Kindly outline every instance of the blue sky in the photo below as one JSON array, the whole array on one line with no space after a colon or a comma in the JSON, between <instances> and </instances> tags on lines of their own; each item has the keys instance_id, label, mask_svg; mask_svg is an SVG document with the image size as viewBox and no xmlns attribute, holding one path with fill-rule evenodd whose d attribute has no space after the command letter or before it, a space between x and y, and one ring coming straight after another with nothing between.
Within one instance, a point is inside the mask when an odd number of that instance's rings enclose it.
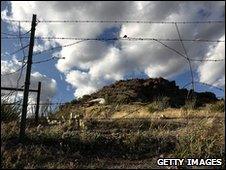
<instances>
[{"instance_id":1,"label":"blue sky","mask_svg":"<svg viewBox=\"0 0 226 170\"><path fill-rule=\"evenodd\" d=\"M73 83L66 82L66 74L62 73L56 66L58 60L52 60L44 63L36 64L32 65L32 71L36 71L50 78L55 79L57 86L56 94L53 99L54 102L65 102L73 100L75 98L74 93L77 87L73 87ZM101 33L96 34L96 38L115 38L119 35L121 28L120 26L114 26L110 27L107 27L100 32ZM12 39L10 40L1 40L1 52L2 54L6 52L10 53L15 50L20 48L19 44L19 40ZM175 76L170 76L169 80L175 80L177 85L181 87L190 81L190 74L189 70L185 70ZM123 79L138 78L148 78L148 76L143 69L137 72L136 70L131 70L123 74ZM217 89L208 87L204 85L196 84L196 91L210 91L215 93L216 95L221 97L224 96L224 92L220 91ZM48 52L33 57L33 61L38 61L46 59L51 58L53 53L57 51L61 52L61 48L57 50ZM8 23L1 21L1 26L2 32L17 34L17 32L13 32L9 30L10 26ZM112 42L106 41L106 48L115 47L121 50L121 45L116 42L110 41ZM211 14L204 10L199 10L198 16L208 17ZM10 12L10 4L7 2L1 2L2 6L1 7L1 11L8 7ZM1 56L1 60L11 60L13 56L3 55ZM20 51L16 56L19 60L22 59L23 54ZM109 84L114 81L108 80L103 80L104 84ZM76 70L82 70L82 68L75 66L70 69L72 70L73 68ZM28 44L28 40L24 39L24 44ZM198 79L198 73L195 74L195 79ZM90 69L88 67L86 74ZM69 48L71 47L66 47Z\"/></svg>"},{"instance_id":2,"label":"blue sky","mask_svg":"<svg viewBox=\"0 0 226 170\"><path fill-rule=\"evenodd\" d=\"M59 102L66 102L71 100L75 98L74 97L71 87L71 85L65 82L65 76L57 70L55 66L56 62L56 60L49 60L51 61L41 63L39 64L33 64L32 67L32 71L37 71L47 76L56 80L57 84L57 93L55 97L54 95L54 100L52 101ZM1 45L1 53L9 52L9 54L12 50L10 49L15 49L15 50L20 48L18 45L18 40L12 39L8 40L4 40L3 38ZM51 57L51 53L47 52L47 53L33 57L33 62L47 59ZM1 57L1 60L10 60L13 58L12 57L8 55L5 55ZM17 53L16 57L19 61L20 60L23 58L23 54L22 51L18 53ZM7 24L3 22L2 23L2 32L4 29L5 33L7 29ZM28 42L24 41L24 44L30 43Z\"/></svg>"},{"instance_id":3,"label":"blue sky","mask_svg":"<svg viewBox=\"0 0 226 170\"><path fill-rule=\"evenodd\" d=\"M66 83L64 79L65 79L65 76L58 71L55 66L56 62L56 60L52 60L50 61L32 65L32 71L37 71L47 76L56 80L57 84L57 92L53 100L55 102L65 102L70 101L75 98L74 97L70 84ZM10 53L20 48L19 44L19 40L11 39L5 39L7 40L2 39L1 42L1 53L5 53L6 52ZM40 55L36 56L38 57L33 56L33 62L38 61L44 60L50 58L51 58L51 52L47 52ZM9 28L9 24L1 21L1 30L4 32L9 33L18 34L18 32L12 32L7 28ZM9 6L8 2L4 1L5 2L1 2L1 10L5 10L3 9L8 8L10 9L10 4ZM22 51L17 53L16 58L20 61L23 57L23 53ZM1 60L10 60L13 58L12 57L8 55L3 55L5 56L1 56ZM29 43L29 40L25 39L24 38L23 43L24 45ZM27 54L27 50L26 53L24 54Z\"/></svg>"}]
</instances>

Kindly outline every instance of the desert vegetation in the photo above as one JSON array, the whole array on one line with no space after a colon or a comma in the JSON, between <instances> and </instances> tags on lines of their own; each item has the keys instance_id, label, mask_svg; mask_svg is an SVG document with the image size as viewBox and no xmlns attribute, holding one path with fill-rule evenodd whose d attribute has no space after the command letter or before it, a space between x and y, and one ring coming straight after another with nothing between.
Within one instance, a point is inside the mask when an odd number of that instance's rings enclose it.
<instances>
[{"instance_id":1,"label":"desert vegetation","mask_svg":"<svg viewBox=\"0 0 226 170\"><path fill-rule=\"evenodd\" d=\"M97 103L88 106L86 101L95 99L97 93L93 95L88 95L83 98L59 107L55 112L48 115L48 117L41 117L38 126L31 117L27 119L26 137L24 143L21 143L18 138L20 121L17 108L15 110L13 106L1 107L1 112L4 117L1 123L1 164L2 168L22 168L26 169L41 168L66 168L68 169L81 168L174 168L172 167L158 167L156 163L158 158L220 158L224 160L224 125L225 119L224 104L224 100L216 100L203 104L197 103L198 99L185 101L181 108L171 104L177 99L162 94L148 102L141 97L136 101L132 101L129 94L123 95L118 95L113 98L105 93L106 102L103 104ZM201 168L218 169L226 167L223 160L223 165L214 167L212 166L198 167ZM196 167L184 167L173 167L176 168L198 168ZM136 96L135 91L131 94Z\"/></svg>"},{"instance_id":2,"label":"desert vegetation","mask_svg":"<svg viewBox=\"0 0 226 170\"><path fill-rule=\"evenodd\" d=\"M51 119L56 120L61 123L55 124L49 124L46 118L41 118L39 127L35 126L34 121L28 119L27 135L25 144L21 144L18 140L19 124L19 120L3 121L1 128L1 138L2 142L1 151L1 162L3 168L99 168L157 168L155 160L160 156L169 157L178 157L182 158L186 157L207 158L212 157L223 158L224 152L224 112L222 112L223 104L221 101L214 104L208 105L197 110L185 108L178 109L166 108L163 110L150 111L150 104L143 106L139 106L146 108L147 113L142 115L137 115L132 105L118 108L118 112L126 109L131 115L123 118L117 117L107 119L98 117L99 116L96 112L95 116L83 119L83 123L80 128L76 128L74 124L70 120L70 116L63 118L56 114L56 117L52 116ZM102 108L103 112L109 108ZM88 114L95 110L89 110ZM166 115L162 119L161 115ZM148 113L150 116L146 117Z\"/></svg>"}]
</instances>

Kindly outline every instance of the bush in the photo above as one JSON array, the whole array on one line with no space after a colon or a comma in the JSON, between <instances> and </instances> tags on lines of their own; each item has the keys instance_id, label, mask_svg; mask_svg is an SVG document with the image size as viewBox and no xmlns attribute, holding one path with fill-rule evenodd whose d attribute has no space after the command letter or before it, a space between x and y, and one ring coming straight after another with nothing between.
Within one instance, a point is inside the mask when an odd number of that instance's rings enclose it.
<instances>
[{"instance_id":1,"label":"bush","mask_svg":"<svg viewBox=\"0 0 226 170\"><path fill-rule=\"evenodd\" d=\"M195 98L193 98L185 101L185 106L184 104L183 109L187 110L188 109L192 109L190 110L197 109L198 105L197 104L197 99Z\"/></svg>"},{"instance_id":2,"label":"bush","mask_svg":"<svg viewBox=\"0 0 226 170\"><path fill-rule=\"evenodd\" d=\"M105 103L107 105L112 103L112 101L109 95L107 94L104 95Z\"/></svg>"},{"instance_id":3,"label":"bush","mask_svg":"<svg viewBox=\"0 0 226 170\"><path fill-rule=\"evenodd\" d=\"M157 99L150 104L148 105L148 109L150 113L152 113L156 111L162 111L167 108L170 107L170 98L168 97L158 97Z\"/></svg>"},{"instance_id":4,"label":"bush","mask_svg":"<svg viewBox=\"0 0 226 170\"><path fill-rule=\"evenodd\" d=\"M116 103L121 104L129 103L130 101L130 96L129 96L125 94L118 94L117 97Z\"/></svg>"}]
</instances>

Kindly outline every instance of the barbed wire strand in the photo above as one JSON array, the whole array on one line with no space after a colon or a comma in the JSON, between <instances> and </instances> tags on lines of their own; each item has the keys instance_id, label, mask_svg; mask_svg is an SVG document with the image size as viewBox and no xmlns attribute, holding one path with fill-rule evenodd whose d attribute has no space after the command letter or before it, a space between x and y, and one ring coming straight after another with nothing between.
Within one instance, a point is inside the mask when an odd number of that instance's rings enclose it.
<instances>
[{"instance_id":1,"label":"barbed wire strand","mask_svg":"<svg viewBox=\"0 0 226 170\"><path fill-rule=\"evenodd\" d=\"M148 40L155 41L161 44L167 48L175 52L184 58L186 58L187 59L185 55L176 50L162 42L160 41L181 41L178 39L165 39L147 38L116 38L110 39L92 38L74 38L56 37L39 37L37 38L52 39L66 39L77 40L81 40L78 42L69 44L61 46L54 47L46 50L34 53L34 55L38 55L44 52L50 51L53 50L60 48L71 46L80 42L85 41L115 41L119 40L136 41L143 41ZM222 59L208 59L204 60L196 59L190 59L190 61L201 61L199 62L206 61L215 61L213 62L220 61L225 61ZM223 42L225 41L219 40L214 41L217 42ZM196 40L184 40L187 41L198 41ZM212 42L215 40L211 40ZM28 36L27 38L29 38Z\"/></svg>"},{"instance_id":2,"label":"barbed wire strand","mask_svg":"<svg viewBox=\"0 0 226 170\"><path fill-rule=\"evenodd\" d=\"M39 52L33 53L33 56L39 55L45 52L51 51L57 49L65 47L73 46L74 45L82 42L85 40L80 40L82 41L77 41L73 43L68 44L61 46L53 47L49 49L44 50Z\"/></svg>"},{"instance_id":3,"label":"barbed wire strand","mask_svg":"<svg viewBox=\"0 0 226 170\"><path fill-rule=\"evenodd\" d=\"M1 34L11 36L16 36L17 37L19 35L7 33L3 32L1 32Z\"/></svg>"},{"instance_id":4,"label":"barbed wire strand","mask_svg":"<svg viewBox=\"0 0 226 170\"><path fill-rule=\"evenodd\" d=\"M226 42L223 40L219 40L201 39L173 39L165 38L167 39L159 38L142 38L138 37L138 38L131 37L127 39L123 38L113 38L109 39L103 38L87 38L69 37L54 37L42 36L38 36L40 37L35 37L35 39L53 40L85 40L102 41L117 41L121 40L130 41L152 41L158 39L160 41L173 41L171 42L178 41L182 41L180 40L187 42L204 42L213 43L217 43ZM1 37L1 39L18 39L18 37L14 37L4 36L6 37ZM20 38L28 39L31 37L22 37Z\"/></svg>"},{"instance_id":5,"label":"barbed wire strand","mask_svg":"<svg viewBox=\"0 0 226 170\"><path fill-rule=\"evenodd\" d=\"M8 55L13 55L23 50L28 47L29 47L29 43L28 45L24 46L19 49L15 51Z\"/></svg>"},{"instance_id":6,"label":"barbed wire strand","mask_svg":"<svg viewBox=\"0 0 226 170\"><path fill-rule=\"evenodd\" d=\"M174 23L181 24L221 24L225 22L226 21L221 20L217 20L199 21L154 21L136 20L39 20L39 23L130 23L147 24L176 24ZM5 19L2 21L15 22L20 22L18 21L25 23L29 23L32 21L28 20L19 20L9 19Z\"/></svg>"},{"instance_id":7,"label":"barbed wire strand","mask_svg":"<svg viewBox=\"0 0 226 170\"><path fill-rule=\"evenodd\" d=\"M198 62L207 61L215 62L220 61L224 61L224 59L198 59L190 58L190 61L200 61Z\"/></svg>"},{"instance_id":8,"label":"barbed wire strand","mask_svg":"<svg viewBox=\"0 0 226 170\"><path fill-rule=\"evenodd\" d=\"M32 55L38 55L44 52L50 51L53 50L60 48L62 48L72 46L81 42L86 41L90 41L95 40L93 39L83 39L83 40L73 43L60 46L55 47L48 49L38 52L37 52ZM186 56L175 49L174 49L171 47L162 42L157 39L153 39L153 41L155 41L161 44L167 48L175 52L181 56L182 57L186 59L187 59ZM219 59L205 60L193 59L189 59L192 61L216 61L214 62L219 61L224 61L223 59ZM110 40L110 41L114 39L104 39L106 40ZM96 40L100 41L100 39L94 39Z\"/></svg>"},{"instance_id":9,"label":"barbed wire strand","mask_svg":"<svg viewBox=\"0 0 226 170\"><path fill-rule=\"evenodd\" d=\"M17 70L6 74L1 74L1 76L6 76L17 73L18 72L25 67L27 63L24 63L26 64L22 64L24 65Z\"/></svg>"},{"instance_id":10,"label":"barbed wire strand","mask_svg":"<svg viewBox=\"0 0 226 170\"><path fill-rule=\"evenodd\" d=\"M23 67L24 61L26 57L25 54L24 49L22 50L23 52L23 57L21 65L21 68L19 76L17 80L17 83L16 88L20 87L19 86L19 83L22 76L23 71ZM22 49L23 46L22 39L20 38L21 36L21 30L20 21L18 24L19 41L19 43ZM15 101L17 99L18 91L17 90L15 97Z\"/></svg>"},{"instance_id":11,"label":"barbed wire strand","mask_svg":"<svg viewBox=\"0 0 226 170\"><path fill-rule=\"evenodd\" d=\"M1 94L1 97L3 97L3 99L2 100L4 101L4 100L9 100L9 97L12 96L14 92L17 92L17 90L15 89L14 90L10 90L10 92L8 94L6 94L6 97L5 96ZM1 91L7 91L7 90L1 89ZM19 87L22 88L23 86ZM7 98L7 99L4 99ZM4 97L5 97L5 98Z\"/></svg>"},{"instance_id":12,"label":"barbed wire strand","mask_svg":"<svg viewBox=\"0 0 226 170\"><path fill-rule=\"evenodd\" d=\"M224 91L224 89L218 87L207 83L198 81L194 81L194 83L206 85L217 89L221 91ZM186 87L192 83L190 82L186 84L182 87L182 89Z\"/></svg>"},{"instance_id":13,"label":"barbed wire strand","mask_svg":"<svg viewBox=\"0 0 226 170\"><path fill-rule=\"evenodd\" d=\"M187 59L192 61L223 61L222 59L218 60L207 60L189 59L187 55L187 53L182 41L202 42L226 42L222 40L202 40L198 39L192 40L181 39L179 31L177 24L205 24L220 23L224 23L224 21L205 21L199 22L201 21L189 22L163 22L143 21L86 21L76 20L74 21L39 21L39 23L64 22L73 22L77 23L77 22L96 23L94 22L103 23L110 23L108 22L121 23L123 22L128 23L147 23L154 24L152 23L163 24L175 24L180 39L164 39L144 38L130 38L129 40L135 41L139 41L152 40L162 44L163 45L167 48L172 50L181 56ZM75 44L79 43L83 41L93 40L102 41L109 41L120 40L118 39L93 39L89 38L85 39L72 38L60 37L62 38L54 37L39 37L37 38L56 39L65 39L82 40L82 41L74 43L56 47L50 48L52 49L47 49L43 51L36 53L35 55L41 54L41 53L59 48L71 46ZM161 42L162 41L180 41L185 53L185 55ZM213 87L218 89L222 91L224 91L224 90L218 87L202 82L194 82L192 78L192 81L188 85L190 84L199 83ZM63 104L67 104L65 103L42 103L39 105L49 105L58 104L56 105ZM12 74L21 70L22 70L26 63L24 65L23 63L22 67L14 72L7 74L1 76L3 76ZM48 61L53 59L56 57L52 57L52 58L46 60L35 62L33 63L39 63ZM15 35L6 33L1 33L3 34L13 36L17 36L19 35ZM18 22L18 20L9 20L12 22ZM19 36L20 40L26 37L21 37L20 33ZM22 22L32 22L30 21L19 21L19 23ZM24 50L25 47L21 47L19 50ZM35 104L28 104L31 105L37 105ZM126 40L124 39L119 39L122 40ZM27 33L30 32L29 30ZM18 50L17 51L14 52L18 52ZM191 66L191 70L192 72L192 70ZM189 64L190 65L190 61Z\"/></svg>"},{"instance_id":14,"label":"barbed wire strand","mask_svg":"<svg viewBox=\"0 0 226 170\"><path fill-rule=\"evenodd\" d=\"M48 59L39 61L35 61L31 64L37 64L50 61L54 59L57 59L55 56Z\"/></svg>"},{"instance_id":15,"label":"barbed wire strand","mask_svg":"<svg viewBox=\"0 0 226 170\"><path fill-rule=\"evenodd\" d=\"M155 41L161 44L172 51L176 53L180 56L186 59L187 59L185 55L173 48L160 41L156 39Z\"/></svg>"},{"instance_id":16,"label":"barbed wire strand","mask_svg":"<svg viewBox=\"0 0 226 170\"><path fill-rule=\"evenodd\" d=\"M190 70L191 78L192 82L191 80L192 84L192 90L195 91L194 81L194 77L191 63L190 58L189 60L188 54L182 40L182 38L180 34L179 28L178 27L176 22L175 25L180 41L181 45L183 49L188 62ZM188 96L189 98L189 93Z\"/></svg>"},{"instance_id":17,"label":"barbed wire strand","mask_svg":"<svg viewBox=\"0 0 226 170\"><path fill-rule=\"evenodd\" d=\"M9 33L1 32L1 34L6 35L13 36L19 38L19 36L17 34L13 34ZM31 30L28 31L20 35L21 36L28 34Z\"/></svg>"}]
</instances>

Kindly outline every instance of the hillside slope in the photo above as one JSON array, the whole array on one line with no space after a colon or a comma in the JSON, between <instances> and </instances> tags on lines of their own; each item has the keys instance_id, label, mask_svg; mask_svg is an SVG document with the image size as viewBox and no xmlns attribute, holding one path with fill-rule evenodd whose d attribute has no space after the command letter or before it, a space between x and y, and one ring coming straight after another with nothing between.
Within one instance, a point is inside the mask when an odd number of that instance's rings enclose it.
<instances>
[{"instance_id":1,"label":"hillside slope","mask_svg":"<svg viewBox=\"0 0 226 170\"><path fill-rule=\"evenodd\" d=\"M77 104L82 104L96 98L104 98L108 104L115 103L120 103L127 104L133 102L137 102L148 103L152 102L156 100L160 100L164 97L168 97L169 103L171 107L180 107L184 105L187 97L191 97L191 93L196 100L198 106L200 106L206 103L218 101L214 93L208 92L202 92L200 93L196 92L192 93L186 89L181 89L176 85L175 81L169 81L165 79L160 77L161 78L138 79L122 80L118 81L111 85L104 87L98 91L90 95L86 95L82 98L78 100L74 100L70 103Z\"/></svg>"},{"instance_id":2,"label":"hillside slope","mask_svg":"<svg viewBox=\"0 0 226 170\"><path fill-rule=\"evenodd\" d=\"M1 148L2 154L2 168L31 169L50 169L54 168L61 169L92 169L97 168L108 169L121 168L126 169L130 168L135 169L155 168L162 169L191 169L195 168L204 169L225 169L224 159L225 149L224 134L224 122L225 124L224 102L222 101L197 109L176 109L170 108L160 111L148 113L146 105L141 104L125 104L120 106L114 111L110 112L109 117L104 118L103 113L112 109L110 105L101 106L97 105L82 108L72 107L63 110L61 114L69 115L70 112L83 111L87 114L82 120L84 124L78 129L71 119L65 118L65 120L58 118L59 122L54 124L48 124L43 117L38 127L28 120L28 126L26 130L27 137L24 145L18 142L19 126L19 122L17 121L2 124L1 129L1 136L2 144ZM223 163L222 166L204 166L200 167L190 166L170 167L172 166L159 167L156 162L158 158L176 158L221 158ZM158 119L162 114L166 117ZM128 116L122 113L128 113Z\"/></svg>"}]
</instances>

